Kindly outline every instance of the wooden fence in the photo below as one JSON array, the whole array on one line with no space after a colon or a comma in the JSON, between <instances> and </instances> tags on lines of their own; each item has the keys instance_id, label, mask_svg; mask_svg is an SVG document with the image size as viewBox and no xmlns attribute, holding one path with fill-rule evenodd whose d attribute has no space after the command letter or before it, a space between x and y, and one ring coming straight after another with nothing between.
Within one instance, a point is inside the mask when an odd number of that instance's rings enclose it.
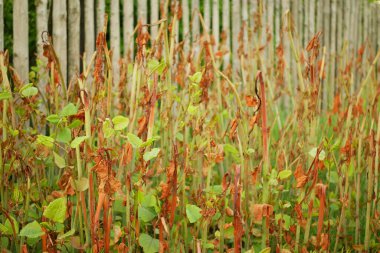
<instances>
[{"instance_id":1,"label":"wooden fence","mask_svg":"<svg viewBox=\"0 0 380 253\"><path fill-rule=\"evenodd\" d=\"M326 57L329 62L328 80L333 84L339 61L344 56L352 57L364 44L368 55L372 54L378 50L380 45L380 5L377 1L359 0L240 0L236 1L222 0L185 0L179 1L141 0L137 1L131 0L36 0L34 9L28 9L28 0L13 0L13 32L4 29L4 3L9 5L12 1L0 0L0 51L4 46L4 34L13 34L13 63L22 80L27 83L30 57L28 46L28 12L36 12L36 23L29 26L36 26L38 57L42 56L42 42L41 35L45 30L52 34L54 45L61 63L64 77L66 81L80 71L82 62L81 57L85 54L87 61L94 51L97 32L103 30L104 22L104 13L108 13L109 21L108 29L110 45L113 52L113 65L117 82L119 60L124 57L132 59L134 49L134 31L138 22L154 25L146 28L153 40L157 35L157 21L171 18L175 11L180 17L176 38L177 42L184 42L184 51L196 53L201 35L207 32L213 36L215 42L214 50L224 53L224 67L231 62L235 74L240 71L240 55L248 56L247 51L269 41L263 51L268 64L276 65L276 48L281 42L284 48L285 60L290 72L294 60L291 54L289 38L283 31L290 28L286 13L290 13L294 22L295 40L299 46L306 47L307 43L317 32L321 32L322 46L326 47ZM257 26L263 27L262 34L258 32ZM204 23L198 14L203 16ZM234 79L239 80L239 74ZM292 78L286 81L293 82Z\"/></svg>"}]
</instances>

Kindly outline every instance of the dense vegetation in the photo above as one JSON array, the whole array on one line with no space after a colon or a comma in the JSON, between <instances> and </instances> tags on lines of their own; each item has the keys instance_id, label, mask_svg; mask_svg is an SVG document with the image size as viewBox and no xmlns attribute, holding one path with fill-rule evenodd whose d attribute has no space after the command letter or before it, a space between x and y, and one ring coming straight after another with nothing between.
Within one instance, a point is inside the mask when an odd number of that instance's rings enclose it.
<instances>
[{"instance_id":1,"label":"dense vegetation","mask_svg":"<svg viewBox=\"0 0 380 253\"><path fill-rule=\"evenodd\" d=\"M96 52L82 73L65 85L54 49L49 41L45 41L44 56L30 72L30 84L21 83L14 69L10 66L7 52L0 54L1 82L1 144L0 148L1 246L5 252L73 252L77 250L91 252L260 252L292 252L358 250L379 251L379 177L380 135L378 61L380 53L375 54L365 45L357 52L344 51L348 55L338 63L333 107L322 110L322 88L328 63L320 43L320 33L316 34L304 49L299 47L292 30L285 31L296 63L291 73L285 73L282 44L276 48L277 63L269 62L261 50L269 45L270 38L259 48L248 47L248 58L241 57L239 75L228 66L222 66L224 52L213 50L213 41L205 33L190 55L185 54L181 44L176 44L170 30L176 19L175 15L169 22L161 22L158 39L147 49L148 35L139 27L136 40L137 50L134 62L121 61L121 76L118 85L113 82L111 56L103 31L97 36ZM293 83L284 84L284 75L292 75ZM41 83L46 83L46 90L40 90Z\"/></svg>"}]
</instances>

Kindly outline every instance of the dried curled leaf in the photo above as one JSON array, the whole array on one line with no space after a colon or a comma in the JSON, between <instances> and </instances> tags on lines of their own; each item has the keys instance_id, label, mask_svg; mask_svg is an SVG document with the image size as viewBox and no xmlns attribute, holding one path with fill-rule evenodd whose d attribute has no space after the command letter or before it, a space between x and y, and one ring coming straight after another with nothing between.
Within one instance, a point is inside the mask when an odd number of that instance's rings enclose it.
<instances>
[{"instance_id":1,"label":"dried curled leaf","mask_svg":"<svg viewBox=\"0 0 380 253\"><path fill-rule=\"evenodd\" d=\"M112 170L111 163L111 161L107 152L106 153L106 157L105 157L100 153L105 150L102 150L102 149L98 151L98 156L95 157L95 161L96 163L94 167L92 169L97 175L99 192L105 193L109 195L111 195L115 193L116 192L121 190L121 185L120 181L115 178L116 173Z\"/></svg>"},{"instance_id":2,"label":"dried curled leaf","mask_svg":"<svg viewBox=\"0 0 380 253\"><path fill-rule=\"evenodd\" d=\"M262 221L263 216L264 217L269 218L273 213L274 209L272 205L268 204L253 204L253 206L251 208L254 218L257 221Z\"/></svg>"},{"instance_id":3,"label":"dried curled leaf","mask_svg":"<svg viewBox=\"0 0 380 253\"><path fill-rule=\"evenodd\" d=\"M301 188L307 183L308 177L304 172L302 168L302 165L298 165L295 172L294 171L294 176L295 178L297 183L296 188Z\"/></svg>"}]
</instances>

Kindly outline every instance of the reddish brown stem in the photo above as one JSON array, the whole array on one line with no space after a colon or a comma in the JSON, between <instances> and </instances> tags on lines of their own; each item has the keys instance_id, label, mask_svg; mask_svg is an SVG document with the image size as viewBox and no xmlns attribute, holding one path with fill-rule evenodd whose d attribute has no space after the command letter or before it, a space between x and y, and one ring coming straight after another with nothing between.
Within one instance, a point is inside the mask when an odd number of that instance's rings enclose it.
<instances>
[{"instance_id":1,"label":"reddish brown stem","mask_svg":"<svg viewBox=\"0 0 380 253\"><path fill-rule=\"evenodd\" d=\"M99 197L97 206L94 218L94 233L96 233L97 228L99 220L100 212L104 202L106 194L102 192L100 194L99 192Z\"/></svg>"},{"instance_id":2,"label":"reddish brown stem","mask_svg":"<svg viewBox=\"0 0 380 253\"><path fill-rule=\"evenodd\" d=\"M96 239L95 229L94 214L94 197L93 178L93 174L91 170L89 173L89 206L90 224L90 229L92 245L95 245L96 243L95 239Z\"/></svg>"},{"instance_id":3,"label":"reddish brown stem","mask_svg":"<svg viewBox=\"0 0 380 253\"><path fill-rule=\"evenodd\" d=\"M256 80L258 80L260 84L261 106L260 108L262 120L262 126L263 146L263 157L264 163L268 164L269 160L268 147L268 138L267 119L266 104L265 89L265 85L262 77L262 73L263 72L259 71L256 77Z\"/></svg>"},{"instance_id":4,"label":"reddish brown stem","mask_svg":"<svg viewBox=\"0 0 380 253\"><path fill-rule=\"evenodd\" d=\"M103 203L103 223L104 229L105 247L105 252L108 253L110 252L110 220L108 219L109 207L109 200L108 196L106 196ZM112 218L111 219L112 221Z\"/></svg>"},{"instance_id":5,"label":"reddish brown stem","mask_svg":"<svg viewBox=\"0 0 380 253\"><path fill-rule=\"evenodd\" d=\"M233 222L234 232L234 252L236 253L240 253L241 251L241 246L243 231L243 226L241 220L241 212L240 207L241 203L240 182L240 166L236 166L235 168L234 189L234 201L233 199L234 207L234 218Z\"/></svg>"}]
</instances>

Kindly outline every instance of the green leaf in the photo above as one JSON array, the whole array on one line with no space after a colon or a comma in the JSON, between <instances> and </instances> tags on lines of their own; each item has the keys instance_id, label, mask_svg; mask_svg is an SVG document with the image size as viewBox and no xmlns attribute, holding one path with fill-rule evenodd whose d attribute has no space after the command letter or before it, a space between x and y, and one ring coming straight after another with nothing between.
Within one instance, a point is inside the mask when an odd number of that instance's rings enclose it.
<instances>
[{"instance_id":1,"label":"green leaf","mask_svg":"<svg viewBox=\"0 0 380 253\"><path fill-rule=\"evenodd\" d=\"M202 209L195 205L186 204L186 215L190 222L190 223L194 223L199 220L202 216L200 212L201 212Z\"/></svg>"},{"instance_id":2,"label":"green leaf","mask_svg":"<svg viewBox=\"0 0 380 253\"><path fill-rule=\"evenodd\" d=\"M269 247L263 249L258 253L270 253L271 252L271 248Z\"/></svg>"},{"instance_id":3,"label":"green leaf","mask_svg":"<svg viewBox=\"0 0 380 253\"><path fill-rule=\"evenodd\" d=\"M19 130L15 129L9 129L10 134L15 137L16 136L19 134Z\"/></svg>"},{"instance_id":4,"label":"green leaf","mask_svg":"<svg viewBox=\"0 0 380 253\"><path fill-rule=\"evenodd\" d=\"M12 231L9 231L7 227L6 227L2 224L0 224L0 233L6 235L11 235L12 233Z\"/></svg>"},{"instance_id":5,"label":"green leaf","mask_svg":"<svg viewBox=\"0 0 380 253\"><path fill-rule=\"evenodd\" d=\"M65 117L77 114L78 109L77 108L73 103L70 103L68 104L64 107L60 113L61 118L62 117Z\"/></svg>"},{"instance_id":6,"label":"green leaf","mask_svg":"<svg viewBox=\"0 0 380 253\"><path fill-rule=\"evenodd\" d=\"M206 192L211 194L218 195L223 193L223 189L222 185L213 185L211 186L210 186L206 188Z\"/></svg>"},{"instance_id":7,"label":"green leaf","mask_svg":"<svg viewBox=\"0 0 380 253\"><path fill-rule=\"evenodd\" d=\"M57 135L56 140L59 142L65 143L69 143L71 140L71 130L68 128L62 128L64 129L60 129Z\"/></svg>"},{"instance_id":8,"label":"green leaf","mask_svg":"<svg viewBox=\"0 0 380 253\"><path fill-rule=\"evenodd\" d=\"M162 61L160 62L155 59L153 59L148 62L148 70L149 68L150 72L154 72L157 71L157 73L161 75L163 72L166 66L165 61Z\"/></svg>"},{"instance_id":9,"label":"green leaf","mask_svg":"<svg viewBox=\"0 0 380 253\"><path fill-rule=\"evenodd\" d=\"M141 201L141 205L144 207L157 207L157 200L155 195L151 193L148 194L144 196L143 197Z\"/></svg>"},{"instance_id":10,"label":"green leaf","mask_svg":"<svg viewBox=\"0 0 380 253\"><path fill-rule=\"evenodd\" d=\"M4 92L0 92L0 100L6 100L12 98L12 96L11 92L7 91L2 91Z\"/></svg>"},{"instance_id":11,"label":"green leaf","mask_svg":"<svg viewBox=\"0 0 380 253\"><path fill-rule=\"evenodd\" d=\"M288 169L287 170L283 170L279 172L278 177L279 179L283 180L288 178L292 175L292 171Z\"/></svg>"},{"instance_id":12,"label":"green leaf","mask_svg":"<svg viewBox=\"0 0 380 253\"><path fill-rule=\"evenodd\" d=\"M309 155L314 158L315 158L317 154L317 150L319 150L315 147L313 148L309 151ZM326 151L322 150L321 151L319 154L319 155L318 159L322 161L323 160L325 159L326 155L325 156L325 152Z\"/></svg>"},{"instance_id":13,"label":"green leaf","mask_svg":"<svg viewBox=\"0 0 380 253\"><path fill-rule=\"evenodd\" d=\"M291 217L289 215L283 214L276 214L275 216L276 224L279 224L279 220L282 220L283 224L282 222L284 228L286 229L284 230L289 230L291 223Z\"/></svg>"},{"instance_id":14,"label":"green leaf","mask_svg":"<svg viewBox=\"0 0 380 253\"><path fill-rule=\"evenodd\" d=\"M195 115L197 113L198 107L197 106L189 105L188 110L187 108L187 112L191 115Z\"/></svg>"},{"instance_id":15,"label":"green leaf","mask_svg":"<svg viewBox=\"0 0 380 253\"><path fill-rule=\"evenodd\" d=\"M127 136L129 142L132 146L134 148L139 148L143 143L143 141L137 136L131 133L128 133Z\"/></svg>"},{"instance_id":16,"label":"green leaf","mask_svg":"<svg viewBox=\"0 0 380 253\"><path fill-rule=\"evenodd\" d=\"M184 137L182 133L181 132L177 132L175 137L176 137L177 140L181 142L183 142Z\"/></svg>"},{"instance_id":17,"label":"green leaf","mask_svg":"<svg viewBox=\"0 0 380 253\"><path fill-rule=\"evenodd\" d=\"M1 226L0 231L1 229L2 234L7 235L13 235L13 230L12 225L9 219L6 219L4 225L0 224ZM13 222L16 234L16 236L19 232L19 226L17 221L14 217L10 216Z\"/></svg>"},{"instance_id":18,"label":"green leaf","mask_svg":"<svg viewBox=\"0 0 380 253\"><path fill-rule=\"evenodd\" d=\"M194 83L198 83L196 84L200 83L202 77L202 73L201 72L197 72L195 73L191 76L189 76L189 79Z\"/></svg>"},{"instance_id":19,"label":"green leaf","mask_svg":"<svg viewBox=\"0 0 380 253\"><path fill-rule=\"evenodd\" d=\"M55 124L59 122L61 119L62 118L58 115L56 114L53 114L49 115L47 118L46 116L46 120L50 122Z\"/></svg>"},{"instance_id":20,"label":"green leaf","mask_svg":"<svg viewBox=\"0 0 380 253\"><path fill-rule=\"evenodd\" d=\"M129 119L126 117L119 115L117 116L115 116L112 120L113 125L114 123L114 129L118 131L125 129L128 125L129 123Z\"/></svg>"},{"instance_id":21,"label":"green leaf","mask_svg":"<svg viewBox=\"0 0 380 253\"><path fill-rule=\"evenodd\" d=\"M81 120L77 119L76 119L67 127L71 129L76 128L82 125L83 123Z\"/></svg>"},{"instance_id":22,"label":"green leaf","mask_svg":"<svg viewBox=\"0 0 380 253\"><path fill-rule=\"evenodd\" d=\"M23 196L23 195L18 186L19 185L15 185L15 186L13 190L13 194L12 198L14 202L18 204L22 203L24 199Z\"/></svg>"},{"instance_id":23,"label":"green leaf","mask_svg":"<svg viewBox=\"0 0 380 253\"><path fill-rule=\"evenodd\" d=\"M104 136L105 138L109 138L113 136L115 132L115 131L112 127L109 119L106 119L103 123L102 128L102 132L103 130Z\"/></svg>"},{"instance_id":24,"label":"green leaf","mask_svg":"<svg viewBox=\"0 0 380 253\"><path fill-rule=\"evenodd\" d=\"M330 177L328 177L328 171L326 177L329 178L329 182L333 184L337 184L339 181L339 176L337 172L338 171L333 170L335 171L330 171Z\"/></svg>"},{"instance_id":25,"label":"green leaf","mask_svg":"<svg viewBox=\"0 0 380 253\"><path fill-rule=\"evenodd\" d=\"M256 152L255 151L255 150L251 148L247 149L247 154L250 155Z\"/></svg>"},{"instance_id":26,"label":"green leaf","mask_svg":"<svg viewBox=\"0 0 380 253\"><path fill-rule=\"evenodd\" d=\"M138 209L138 219L146 223L150 222L152 220L156 217L156 212L155 214L154 208L149 207L139 206Z\"/></svg>"},{"instance_id":27,"label":"green leaf","mask_svg":"<svg viewBox=\"0 0 380 253\"><path fill-rule=\"evenodd\" d=\"M33 84L28 84L26 85L20 89L20 94L21 92L22 97L30 97L36 95L38 93L38 89L35 87L33 87Z\"/></svg>"},{"instance_id":28,"label":"green leaf","mask_svg":"<svg viewBox=\"0 0 380 253\"><path fill-rule=\"evenodd\" d=\"M20 236L24 236L30 238L37 238L45 234L40 225L37 221L34 221L28 224L24 227L22 229L20 232Z\"/></svg>"},{"instance_id":29,"label":"green leaf","mask_svg":"<svg viewBox=\"0 0 380 253\"><path fill-rule=\"evenodd\" d=\"M150 138L141 145L140 147L145 147L149 146L155 142L153 141L159 140L160 138L160 136L154 136Z\"/></svg>"},{"instance_id":30,"label":"green leaf","mask_svg":"<svg viewBox=\"0 0 380 253\"><path fill-rule=\"evenodd\" d=\"M87 190L89 186L89 182L88 178L84 177L80 177L82 178L79 180L75 180L75 189L80 192L83 191Z\"/></svg>"},{"instance_id":31,"label":"green leaf","mask_svg":"<svg viewBox=\"0 0 380 253\"><path fill-rule=\"evenodd\" d=\"M143 249L144 253L155 253L159 251L159 240L157 239L152 238L150 235L143 233L141 233L139 239L139 244Z\"/></svg>"},{"instance_id":32,"label":"green leaf","mask_svg":"<svg viewBox=\"0 0 380 253\"><path fill-rule=\"evenodd\" d=\"M60 240L64 239L71 236L75 234L75 229L72 229L67 232L58 236L57 239Z\"/></svg>"},{"instance_id":33,"label":"green leaf","mask_svg":"<svg viewBox=\"0 0 380 253\"><path fill-rule=\"evenodd\" d=\"M148 68L151 72L155 71L155 70L159 65L159 61L155 59L151 59L147 64Z\"/></svg>"},{"instance_id":34,"label":"green leaf","mask_svg":"<svg viewBox=\"0 0 380 253\"><path fill-rule=\"evenodd\" d=\"M57 167L61 169L66 167L66 163L64 158L59 155L55 152L53 152L54 158L54 162L57 166Z\"/></svg>"},{"instance_id":35,"label":"green leaf","mask_svg":"<svg viewBox=\"0 0 380 253\"><path fill-rule=\"evenodd\" d=\"M79 136L81 137L77 137L71 142L70 146L71 148L75 148L79 147L79 146L83 141L87 139L87 137L85 136Z\"/></svg>"},{"instance_id":36,"label":"green leaf","mask_svg":"<svg viewBox=\"0 0 380 253\"><path fill-rule=\"evenodd\" d=\"M43 213L43 216L55 222L62 223L64 222L66 214L67 205L67 201L65 197L60 198L56 199L55 200L49 203L49 204Z\"/></svg>"},{"instance_id":37,"label":"green leaf","mask_svg":"<svg viewBox=\"0 0 380 253\"><path fill-rule=\"evenodd\" d=\"M235 161L240 163L241 162L240 160L240 156L239 152L233 145L229 144L224 144L223 149L225 153L231 155L232 157Z\"/></svg>"},{"instance_id":38,"label":"green leaf","mask_svg":"<svg viewBox=\"0 0 380 253\"><path fill-rule=\"evenodd\" d=\"M236 155L240 154L239 153L239 152L233 145L229 144L224 144L223 148L224 152Z\"/></svg>"},{"instance_id":39,"label":"green leaf","mask_svg":"<svg viewBox=\"0 0 380 253\"><path fill-rule=\"evenodd\" d=\"M36 143L39 144L41 144L49 148L52 148L54 144L54 139L52 137L48 136L41 135L37 135Z\"/></svg>"},{"instance_id":40,"label":"green leaf","mask_svg":"<svg viewBox=\"0 0 380 253\"><path fill-rule=\"evenodd\" d=\"M144 153L143 158L146 161L148 161L156 157L157 157L158 153L159 155L160 149L161 148L153 148L152 150Z\"/></svg>"}]
</instances>

